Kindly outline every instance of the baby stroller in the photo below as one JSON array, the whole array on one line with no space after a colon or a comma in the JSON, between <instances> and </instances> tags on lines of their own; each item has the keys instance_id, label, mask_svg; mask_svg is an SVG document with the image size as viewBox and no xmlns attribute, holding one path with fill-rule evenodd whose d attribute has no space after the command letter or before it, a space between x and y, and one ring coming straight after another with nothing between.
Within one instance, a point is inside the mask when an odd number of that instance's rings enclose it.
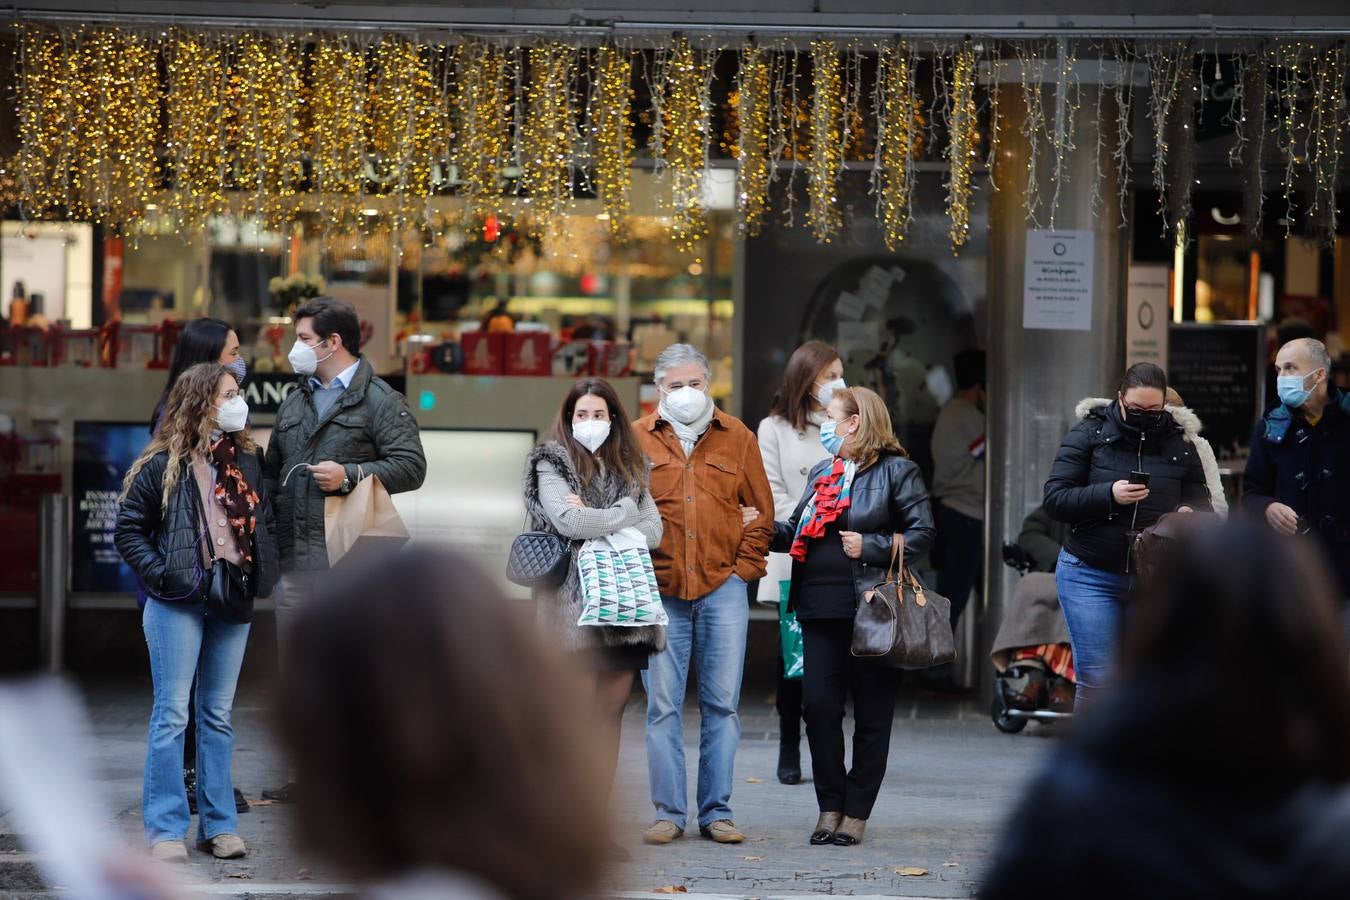
<instances>
[{"instance_id":1,"label":"baby stroller","mask_svg":"<svg viewBox=\"0 0 1350 900\"><path fill-rule=\"evenodd\" d=\"M1004 543L1003 562L1023 574L995 639L991 655L996 671L990 714L996 729L1009 734L1021 732L1029 721L1051 722L1072 719L1074 694L1072 660L1068 634L1059 605L1054 575L1038 569L1031 555L1019 545Z\"/></svg>"}]
</instances>

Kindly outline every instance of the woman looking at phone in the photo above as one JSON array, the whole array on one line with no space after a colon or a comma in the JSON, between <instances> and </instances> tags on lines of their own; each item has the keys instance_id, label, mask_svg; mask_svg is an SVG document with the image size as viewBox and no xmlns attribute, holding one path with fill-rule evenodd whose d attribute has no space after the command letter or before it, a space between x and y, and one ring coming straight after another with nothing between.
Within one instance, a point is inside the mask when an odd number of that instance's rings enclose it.
<instances>
[{"instance_id":1,"label":"woman looking at phone","mask_svg":"<svg viewBox=\"0 0 1350 900\"><path fill-rule=\"evenodd\" d=\"M1176 413L1165 406L1167 383L1164 370L1150 363L1138 363L1125 372L1115 399L1087 398L1075 409L1079 420L1065 437L1044 488L1044 507L1049 516L1069 526L1055 572L1060 602L1070 635L1077 675L1076 707L1081 708L1108 677L1120 625L1122 607L1131 586L1130 551L1135 535L1171 511L1212 510L1201 460Z\"/></svg>"}]
</instances>

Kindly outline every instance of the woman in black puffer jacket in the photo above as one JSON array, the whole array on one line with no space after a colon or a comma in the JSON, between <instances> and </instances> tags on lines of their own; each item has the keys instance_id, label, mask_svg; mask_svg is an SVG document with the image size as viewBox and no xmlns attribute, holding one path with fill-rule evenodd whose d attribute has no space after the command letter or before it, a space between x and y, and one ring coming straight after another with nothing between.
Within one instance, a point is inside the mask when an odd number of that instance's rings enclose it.
<instances>
[{"instance_id":1,"label":"woman in black puffer jacket","mask_svg":"<svg viewBox=\"0 0 1350 900\"><path fill-rule=\"evenodd\" d=\"M143 822L148 843L157 858L187 862L183 840L191 823L181 766L190 689L197 676L198 847L222 859L243 856L246 848L238 836L230 766L233 744L231 706L250 628L247 613L228 617L203 603L213 559L222 559L245 570L249 600L270 594L279 572L267 498L262 493L261 461L246 428L248 410L233 372L218 363L202 363L184 371L172 388L155 437L127 474L115 532L116 547L140 579L148 598L142 615L154 687L143 792Z\"/></svg>"},{"instance_id":2,"label":"woman in black puffer jacket","mask_svg":"<svg viewBox=\"0 0 1350 900\"><path fill-rule=\"evenodd\" d=\"M1134 533L1153 525L1163 514L1180 510L1211 510L1211 505L1202 462L1177 421L1165 406L1166 374L1156 365L1141 362L1127 370L1114 401L1079 404L1080 421L1071 429L1060 448L1044 488L1044 508L1052 518L1069 526L1055 572L1060 602L1070 634L1077 677L1077 706L1081 706L1106 681L1120 627L1122 608L1131 586L1130 551ZM1134 472L1147 473L1147 484L1130 483Z\"/></svg>"}]
</instances>

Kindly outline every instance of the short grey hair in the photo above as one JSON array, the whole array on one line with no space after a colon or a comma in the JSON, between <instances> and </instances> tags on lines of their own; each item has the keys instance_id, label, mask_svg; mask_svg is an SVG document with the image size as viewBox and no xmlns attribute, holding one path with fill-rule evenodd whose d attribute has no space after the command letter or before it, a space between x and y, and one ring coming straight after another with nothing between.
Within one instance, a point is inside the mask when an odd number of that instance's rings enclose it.
<instances>
[{"instance_id":1,"label":"short grey hair","mask_svg":"<svg viewBox=\"0 0 1350 900\"><path fill-rule=\"evenodd\" d=\"M1331 357L1324 343L1312 338L1300 338L1290 343L1299 344L1312 365L1312 369L1324 368L1330 377L1332 362Z\"/></svg>"},{"instance_id":2,"label":"short grey hair","mask_svg":"<svg viewBox=\"0 0 1350 900\"><path fill-rule=\"evenodd\" d=\"M711 370L709 361L705 355L691 344L678 343L669 346L659 354L654 365L654 380L659 386L663 381L668 371L673 368L691 364L696 364L700 366L707 381L711 382Z\"/></svg>"}]
</instances>

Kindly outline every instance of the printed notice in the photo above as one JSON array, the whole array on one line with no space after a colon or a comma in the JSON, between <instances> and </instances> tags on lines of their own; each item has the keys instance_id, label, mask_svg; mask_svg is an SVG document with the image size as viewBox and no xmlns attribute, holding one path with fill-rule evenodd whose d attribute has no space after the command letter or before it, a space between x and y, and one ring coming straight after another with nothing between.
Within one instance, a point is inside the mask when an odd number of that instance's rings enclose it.
<instances>
[{"instance_id":1,"label":"printed notice","mask_svg":"<svg viewBox=\"0 0 1350 900\"><path fill-rule=\"evenodd\" d=\"M1090 330L1092 323L1092 291L1094 248L1094 233L1087 230L1058 231L1029 229L1027 233L1025 270L1023 327L1029 329L1070 330Z\"/></svg>"}]
</instances>

